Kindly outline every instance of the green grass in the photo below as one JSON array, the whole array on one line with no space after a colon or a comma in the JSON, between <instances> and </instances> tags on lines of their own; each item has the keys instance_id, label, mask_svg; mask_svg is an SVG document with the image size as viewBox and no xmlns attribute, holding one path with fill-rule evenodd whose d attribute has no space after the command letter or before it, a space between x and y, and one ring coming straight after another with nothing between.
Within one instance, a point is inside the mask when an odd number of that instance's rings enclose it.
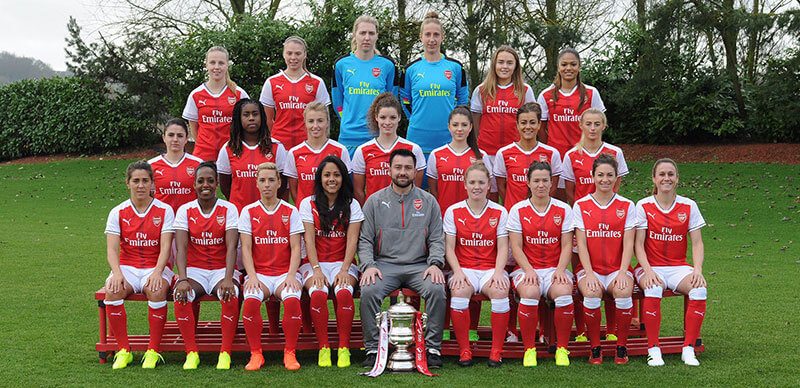
<instances>
[{"instance_id":1,"label":"green grass","mask_svg":"<svg viewBox=\"0 0 800 388\"><path fill-rule=\"evenodd\" d=\"M706 248L705 273L709 283L709 312L702 332L707 351L700 355L701 368L684 367L677 356L666 356L666 368L647 368L644 358L633 358L630 366L618 367L609 362L600 367L590 367L583 359L573 358L570 368L555 368L552 359L543 360L538 368L523 369L519 360L509 360L504 368L494 371L481 364L469 369L459 369L451 357L435 380L416 375L387 375L376 380L355 376L361 367L321 369L315 366L315 352L301 352L302 371L294 374L281 369L279 353L268 353L268 366L261 373L244 373L245 354L234 354L234 371L215 371L215 355L202 355L201 369L191 372L181 371L182 354L165 354L167 364L146 372L135 366L112 372L110 364L100 365L93 345L97 340L97 312L93 294L107 274L103 230L108 210L127 197L122 179L127 161L100 161L72 160L46 164L0 166L0 257L2 261L0 305L0 386L109 385L119 383L137 386L166 382L184 385L240 385L252 383L303 385L429 384L487 386L532 383L544 384L633 386L648 382L652 385L757 385L800 386L800 353L795 342L800 330L800 306L795 291L800 268L800 250L797 243L800 217L800 180L797 166L750 164L683 164L680 194L696 199L709 225L703 231ZM650 163L631 163L632 171L623 187L623 194L634 201L648 194ZM664 334L680 334L679 298L665 300ZM129 303L130 332L146 332L145 303ZM210 303L202 315L209 320L219 313ZM362 353L354 352L354 365L361 361Z\"/></svg>"}]
</instances>

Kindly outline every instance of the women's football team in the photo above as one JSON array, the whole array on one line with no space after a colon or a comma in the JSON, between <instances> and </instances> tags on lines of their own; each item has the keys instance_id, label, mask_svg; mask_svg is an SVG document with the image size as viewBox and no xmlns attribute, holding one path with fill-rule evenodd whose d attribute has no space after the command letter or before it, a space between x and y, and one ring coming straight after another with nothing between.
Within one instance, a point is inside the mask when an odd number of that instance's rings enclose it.
<instances>
[{"instance_id":1,"label":"women's football team","mask_svg":"<svg viewBox=\"0 0 800 388\"><path fill-rule=\"evenodd\" d=\"M318 366L332 367L328 329L328 294L333 293L338 340L336 366L350 367L350 333L354 316L354 292L359 278L356 253L364 200L390 184L388 158L393 149L407 149L417 155L416 186L426 185L442 209L451 300L449 314L459 349L458 365L472 366L470 297L479 292L491 300L492 344L488 364L499 367L506 334L519 323L525 366L537 366L535 341L541 299L555 304L556 365L569 366L568 345L575 320L577 342L590 342L590 364L602 364L600 308L606 295L606 340L616 341L615 364L627 364L627 338L634 312L632 294L635 283L643 290L642 313L648 344L648 366L665 365L658 343L664 288L688 296L682 359L688 365L700 365L693 350L706 312L706 283L702 269L704 254L701 229L706 224L695 202L678 194L678 165L671 159L658 159L652 169L653 195L634 203L616 193L628 169L621 149L601 140L607 124L599 91L580 81L580 54L569 47L559 54L556 80L536 98L523 79L518 52L504 44L493 53L489 73L470 98L463 65L440 52L445 33L437 14L431 11L421 23L420 40L425 51L401 73L393 61L377 52L378 21L364 14L354 22L350 53L336 60L330 96L323 80L306 70L306 41L294 35L284 42L285 69L265 81L259 100L252 99L228 77L229 52L218 45L205 52L206 81L189 95L182 118L169 120L161 133L167 152L152 159L129 164L125 180L131 197L110 211L106 227L108 262L112 270L105 283L107 320L118 345L112 368L120 370L132 362L124 301L131 293L144 293L148 300L149 344L142 360L142 368L154 368L162 358L158 352L167 315L167 295L172 291L174 314L187 351L183 369L196 369L200 362L196 337L200 296L213 295L221 302L221 344L216 368L227 369L240 312L251 354L245 370L258 371L265 363L261 348L262 306L272 296L283 303L284 365L289 371L301 368L294 353L303 323L302 292L309 294L309 312L319 346ZM334 111L341 116L340 143L329 138L331 95ZM408 140L396 133L403 114L409 118ZM692 247L692 266L687 263L688 241ZM218 187L226 199L217 198Z\"/></svg>"}]
</instances>

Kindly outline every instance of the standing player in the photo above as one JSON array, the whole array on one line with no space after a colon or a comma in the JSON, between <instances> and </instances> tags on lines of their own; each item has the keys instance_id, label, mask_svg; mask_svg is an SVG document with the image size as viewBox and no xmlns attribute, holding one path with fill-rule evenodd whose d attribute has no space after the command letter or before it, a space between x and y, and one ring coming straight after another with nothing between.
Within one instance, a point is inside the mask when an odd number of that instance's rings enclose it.
<instances>
[{"instance_id":1,"label":"standing player","mask_svg":"<svg viewBox=\"0 0 800 388\"><path fill-rule=\"evenodd\" d=\"M282 170L286 156L284 145L271 137L263 106L257 101L250 99L243 99L235 105L233 115L234 119L230 128L231 133L229 143L219 151L217 162L220 175L220 184L223 194L240 210L245 206L257 200L259 195L256 183L256 174L257 166L265 162L273 162Z\"/></svg>"},{"instance_id":2,"label":"standing player","mask_svg":"<svg viewBox=\"0 0 800 388\"><path fill-rule=\"evenodd\" d=\"M463 182L466 170L476 161L482 160L486 168L491 169L491 165L485 152L479 149L473 125L472 115L466 106L457 106L450 114L448 121L448 127L452 138L451 142L434 150L429 157L427 167L427 175L429 179L430 193L436 198L443 212L452 205L468 198L468 194Z\"/></svg>"},{"instance_id":3,"label":"standing player","mask_svg":"<svg viewBox=\"0 0 800 388\"><path fill-rule=\"evenodd\" d=\"M245 369L251 371L259 370L264 364L261 343L263 324L260 308L262 302L272 295L280 296L284 305L284 313L282 325L286 340L283 360L285 368L289 370L300 370L300 365L296 358L296 346L302 323L300 299L301 291L300 276L297 271L300 264L302 225L299 214L295 207L280 199L277 195L280 185L280 174L276 165L268 162L260 164L257 169L257 181L258 189L261 194L259 200L247 206L242 210L239 220L243 261L247 274L244 285L244 303L242 316L247 338L251 351L251 357Z\"/></svg>"},{"instance_id":4,"label":"standing player","mask_svg":"<svg viewBox=\"0 0 800 388\"><path fill-rule=\"evenodd\" d=\"M542 139L549 145L557 149L562 155L578 141L581 131L577 124L578 118L586 109L594 108L605 112L605 107L597 89L580 81L581 60L578 52L572 48L564 48L557 57L557 71L553 84L541 92L538 98L538 102L542 108Z\"/></svg>"},{"instance_id":5,"label":"standing player","mask_svg":"<svg viewBox=\"0 0 800 388\"><path fill-rule=\"evenodd\" d=\"M502 349L508 327L510 310L508 274L505 270L508 254L508 240L506 231L507 213L503 207L491 201L487 197L490 187L490 172L482 162L475 162L466 169L464 180L468 198L451 206L445 211L443 225L445 235L445 256L452 272L449 282L452 297L450 305L454 331L459 345L459 364L463 366L471 366L473 362L468 335L471 317L468 308L472 294L481 293L490 298L492 307L491 319L492 335L492 345L488 363L490 367L498 367L502 365Z\"/></svg>"},{"instance_id":6,"label":"standing player","mask_svg":"<svg viewBox=\"0 0 800 388\"><path fill-rule=\"evenodd\" d=\"M336 299L336 318L339 337L337 366L341 368L350 366L350 338L354 313L353 291L358 278L358 270L354 261L363 214L358 203L353 197L353 188L346 165L336 156L327 156L321 162L315 174L314 194L302 200L299 210L305 231L306 258L299 271L302 275L311 300L310 311L319 346L318 366L331 367L331 351L328 339L328 293L332 286Z\"/></svg>"},{"instance_id":7,"label":"standing player","mask_svg":"<svg viewBox=\"0 0 800 388\"><path fill-rule=\"evenodd\" d=\"M263 85L259 100L266 107L267 119L266 124L271 130L274 137L284 144L288 150L305 140L306 131L303 122L303 112L307 104L314 101L330 106L330 97L324 82L321 78L309 72L306 67L307 49L306 41L297 36L291 36L284 41L283 57L287 68L268 78Z\"/></svg>"},{"instance_id":8,"label":"standing player","mask_svg":"<svg viewBox=\"0 0 800 388\"><path fill-rule=\"evenodd\" d=\"M420 39L424 49L423 56L407 65L401 83L399 93L405 107L409 122L407 138L420 146L426 154L450 141L450 137L447 124L447 116L455 106L467 104L469 95L467 76L461 63L445 56L441 51L444 34L442 24L436 12L428 12L421 24Z\"/></svg>"},{"instance_id":9,"label":"standing player","mask_svg":"<svg viewBox=\"0 0 800 388\"><path fill-rule=\"evenodd\" d=\"M602 141L602 134L607 126L606 116L601 110L594 108L589 108L580 115L579 124L581 131L581 137L578 143L565 154L561 177L565 184L565 194L566 202L572 205L575 201L593 193L595 189L595 183L592 177L592 167L595 159L600 155L604 154L612 156L618 161L618 178L613 189L617 193L623 178L629 171L622 150L617 147ZM605 309L607 328L606 340L616 340L614 314L614 305L606 304ZM576 341L583 342L587 340L585 333L585 322L583 321L582 304L577 304L575 317L577 332ZM572 265L575 270L579 263L577 247L577 242L573 242L573 249Z\"/></svg>"},{"instance_id":10,"label":"standing player","mask_svg":"<svg viewBox=\"0 0 800 388\"><path fill-rule=\"evenodd\" d=\"M587 327L591 346L590 364L602 364L602 350L600 342L600 327L601 321L600 306L603 293L611 294L615 300L617 344L615 364L626 364L628 361L626 344L633 312L633 302L631 297L633 289L633 276L630 270L636 226L635 205L629 200L615 193L613 189L618 178L618 167L616 159L606 154L599 156L593 163L592 172L596 188L594 193L576 201L573 209L580 262L577 273L578 287L583 297L583 312Z\"/></svg>"},{"instance_id":11,"label":"standing player","mask_svg":"<svg viewBox=\"0 0 800 388\"><path fill-rule=\"evenodd\" d=\"M375 98L367 113L367 122L372 134L377 136L372 140L359 146L353 156L352 164L354 188L354 196L362 206L368 197L374 193L388 186L391 182L389 167L389 156L394 149L409 149L415 154L417 172L414 178L414 185L421 185L426 165L423 153L420 146L397 135L397 131L401 117L402 108L395 96L387 92Z\"/></svg>"},{"instance_id":12,"label":"standing player","mask_svg":"<svg viewBox=\"0 0 800 388\"><path fill-rule=\"evenodd\" d=\"M334 155L343 160L349 171L350 159L346 148L341 144L329 138L330 119L327 107L323 104L318 102L311 102L307 106L303 114L308 139L293 148L288 152L284 169L284 175L288 177L291 195L295 203L300 204L304 198L314 194L316 170L322 160L330 155Z\"/></svg>"},{"instance_id":13,"label":"standing player","mask_svg":"<svg viewBox=\"0 0 800 388\"><path fill-rule=\"evenodd\" d=\"M230 124L232 120L232 113L234 105L239 99L249 98L248 94L231 80L229 74L229 55L227 50L220 46L213 46L206 52L205 65L208 76L207 81L192 91L189 96L182 115L184 119L188 120L190 129L189 142L195 142L192 154L203 160L215 160L219 149L228 141Z\"/></svg>"},{"instance_id":14,"label":"standing player","mask_svg":"<svg viewBox=\"0 0 800 388\"><path fill-rule=\"evenodd\" d=\"M395 63L391 58L379 54L376 48L379 27L377 19L368 15L362 15L354 21L351 43L351 52L337 59L334 65L334 76L332 82L332 93L333 107L340 116L341 123L338 140L347 147L349 154L353 155L356 148L372 138L364 112L366 112L376 96L384 92L390 92L396 95L400 72Z\"/></svg>"},{"instance_id":15,"label":"standing player","mask_svg":"<svg viewBox=\"0 0 800 388\"><path fill-rule=\"evenodd\" d=\"M685 314L685 336L681 358L686 365L698 366L699 362L695 356L694 345L699 335L706 310L707 289L702 270L704 259L704 246L700 229L706 224L695 202L676 193L679 177L676 163L670 159L660 159L654 164L652 175L654 186L654 195L640 200L637 205L637 216L638 222L635 244L635 248L638 265L635 272L640 287L644 290L645 298L643 304L644 313L643 317L648 341L648 366L664 366L658 340L661 322L661 297L665 287L688 296L689 300ZM687 256L688 238L692 243L692 266L687 265Z\"/></svg>"},{"instance_id":16,"label":"standing player","mask_svg":"<svg viewBox=\"0 0 800 388\"><path fill-rule=\"evenodd\" d=\"M166 124L162 134L162 139L166 146L166 153L153 158L148 161L154 172L154 197L159 200L170 205L175 212L183 204L196 199L196 193L193 188L195 171L202 160L184 151L189 132L185 121L181 119L170 119Z\"/></svg>"},{"instance_id":17,"label":"standing player","mask_svg":"<svg viewBox=\"0 0 800 388\"><path fill-rule=\"evenodd\" d=\"M555 303L555 322L557 346L555 356L556 366L569 366L569 361L567 348L573 319L573 276L567 269L570 258L573 230L573 216L571 207L563 202L551 197L552 181L552 172L549 164L545 162L533 162L527 173L527 182L531 193L529 199L515 204L509 212L508 229L511 248L517 266L510 276L520 297L518 316L525 352L523 360L523 366L536 366L535 332L538 321L538 306L540 298L544 296Z\"/></svg>"},{"instance_id":18,"label":"standing player","mask_svg":"<svg viewBox=\"0 0 800 388\"><path fill-rule=\"evenodd\" d=\"M170 206L152 197L153 177L151 166L143 160L129 164L126 171L126 183L131 197L111 210L109 214L105 230L107 241L107 258L111 271L105 283L106 296L104 302L111 331L117 342L117 351L114 358L113 369L123 369L133 360L127 330L127 317L123 299L133 293L143 292L148 300L148 318L150 337L148 348L143 359L143 368L150 369L155 367L159 359L163 359L158 352L166 319L167 309L166 297L173 274L167 264L169 257L172 238L173 211Z\"/></svg>"},{"instance_id":19,"label":"standing player","mask_svg":"<svg viewBox=\"0 0 800 388\"><path fill-rule=\"evenodd\" d=\"M470 108L473 113L478 144L489 155L489 159L493 163L498 150L504 146L520 139L516 126L516 114L519 107L523 104L536 101L532 88L524 82L518 52L508 45L502 45L493 54L489 70L483 82L474 89L471 100ZM497 193L497 184L493 178L491 193ZM493 200L497 201L497 194L494 194Z\"/></svg>"},{"instance_id":20,"label":"standing player","mask_svg":"<svg viewBox=\"0 0 800 388\"><path fill-rule=\"evenodd\" d=\"M238 283L239 273L236 269L238 234L237 226L238 212L234 205L216 197L218 183L216 165L212 162L203 162L196 171L195 188L198 198L181 206L176 214L175 221L178 277L174 289L175 313L177 323L185 344L187 354L183 369L197 369L200 360L195 336L196 324L192 304L196 299L204 295L216 295L221 303L221 313L220 317L222 341L216 369L230 369L230 355L239 315L239 290Z\"/></svg>"},{"instance_id":21,"label":"standing player","mask_svg":"<svg viewBox=\"0 0 800 388\"><path fill-rule=\"evenodd\" d=\"M526 103L517 110L516 123L520 137L519 141L507 145L499 149L494 160L494 170L500 195L506 208L510 209L516 203L528 198L528 187L526 182L529 166L536 161L549 163L552 169L553 179L553 191L558 181L558 176L561 172L561 154L554 148L537 141L536 137L540 127L541 107L535 103Z\"/></svg>"}]
</instances>

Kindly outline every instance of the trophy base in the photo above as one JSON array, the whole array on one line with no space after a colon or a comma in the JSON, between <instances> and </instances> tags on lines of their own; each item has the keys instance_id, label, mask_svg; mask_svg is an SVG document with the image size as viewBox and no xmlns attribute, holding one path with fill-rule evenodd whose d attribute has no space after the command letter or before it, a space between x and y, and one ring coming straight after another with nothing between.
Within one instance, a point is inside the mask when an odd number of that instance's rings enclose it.
<instances>
[{"instance_id":1,"label":"trophy base","mask_svg":"<svg viewBox=\"0 0 800 388\"><path fill-rule=\"evenodd\" d=\"M415 367L414 358L412 354L408 352L400 352L396 351L391 355L387 364L387 369L393 372L401 373L408 372L412 372L416 370Z\"/></svg>"}]
</instances>

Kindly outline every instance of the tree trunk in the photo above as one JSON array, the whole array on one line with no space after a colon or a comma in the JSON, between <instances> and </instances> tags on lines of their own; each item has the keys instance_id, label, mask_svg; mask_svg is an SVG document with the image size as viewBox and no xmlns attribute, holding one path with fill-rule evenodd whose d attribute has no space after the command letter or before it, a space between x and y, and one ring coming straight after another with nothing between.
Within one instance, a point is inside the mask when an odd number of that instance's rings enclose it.
<instances>
[{"instance_id":1,"label":"tree trunk","mask_svg":"<svg viewBox=\"0 0 800 388\"><path fill-rule=\"evenodd\" d=\"M557 0L546 0L545 5L545 18L544 22L547 28L547 32L545 34L545 42L544 47L546 60L545 79L554 79L557 69L557 59L559 48L560 37L558 31Z\"/></svg>"},{"instance_id":2,"label":"tree trunk","mask_svg":"<svg viewBox=\"0 0 800 388\"><path fill-rule=\"evenodd\" d=\"M281 0L271 0L270 5L267 16L270 20L274 20L279 9L281 2Z\"/></svg>"},{"instance_id":3,"label":"tree trunk","mask_svg":"<svg viewBox=\"0 0 800 388\"><path fill-rule=\"evenodd\" d=\"M410 46L402 42L406 42L404 34L410 26L407 25L406 12L407 0L397 0L397 5L398 17L397 24L399 28L398 37L400 38L398 63L402 66L404 66L410 61Z\"/></svg>"},{"instance_id":4,"label":"tree trunk","mask_svg":"<svg viewBox=\"0 0 800 388\"><path fill-rule=\"evenodd\" d=\"M466 26L468 39L467 42L467 50L469 66L468 69L470 86L478 85L481 82L479 68L478 40L477 23L470 22L475 14L475 0L466 0L467 16L467 21ZM492 71L492 69L488 69L487 71Z\"/></svg>"},{"instance_id":5,"label":"tree trunk","mask_svg":"<svg viewBox=\"0 0 800 388\"><path fill-rule=\"evenodd\" d=\"M749 82L753 82L755 74L756 60L756 55L758 42L759 28L755 24L756 21L760 12L760 0L752 0L753 8L751 14L751 21L750 26L748 29L748 44L746 56L746 67L745 74L746 78Z\"/></svg>"},{"instance_id":6,"label":"tree trunk","mask_svg":"<svg viewBox=\"0 0 800 388\"><path fill-rule=\"evenodd\" d=\"M646 0L636 0L636 13L637 23L640 29L644 32L647 28L646 23L647 14L646 16Z\"/></svg>"},{"instance_id":7,"label":"tree trunk","mask_svg":"<svg viewBox=\"0 0 800 388\"><path fill-rule=\"evenodd\" d=\"M739 25L736 20L734 5L734 0L724 0L722 3L722 9L720 9L720 18L721 22L718 27L720 31L726 58L726 71L732 82L739 116L743 119L747 116L740 79L738 72L737 59L737 42L739 31Z\"/></svg>"}]
</instances>

